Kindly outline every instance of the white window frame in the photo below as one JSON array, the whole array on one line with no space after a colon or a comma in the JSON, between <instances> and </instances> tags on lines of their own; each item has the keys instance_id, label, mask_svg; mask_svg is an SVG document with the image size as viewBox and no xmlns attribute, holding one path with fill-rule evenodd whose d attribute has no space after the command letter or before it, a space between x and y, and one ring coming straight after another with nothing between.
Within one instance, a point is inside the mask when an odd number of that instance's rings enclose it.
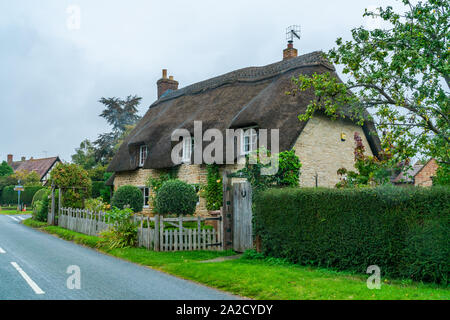
<instances>
[{"instance_id":1,"label":"white window frame","mask_svg":"<svg viewBox=\"0 0 450 320\"><path fill-rule=\"evenodd\" d=\"M252 127L242 128L243 131L241 135L241 155L245 155L249 154L257 149L258 141L258 134L257 127L256 126ZM248 138L249 143L245 144L246 138ZM249 146L248 150L244 150L246 149L246 145ZM254 142L252 142L252 138L254 138Z\"/></svg>"},{"instance_id":2,"label":"white window frame","mask_svg":"<svg viewBox=\"0 0 450 320\"><path fill-rule=\"evenodd\" d=\"M146 145L141 145L139 149L139 167L143 167L144 164L148 154L148 149ZM144 154L144 149L145 151L145 157Z\"/></svg>"},{"instance_id":3,"label":"white window frame","mask_svg":"<svg viewBox=\"0 0 450 320\"><path fill-rule=\"evenodd\" d=\"M144 205L143 203L143 208L148 208L150 207L148 203L148 202L150 199L150 188L148 187L142 186L138 188L142 189L141 190L143 195L143 199ZM145 194L147 191L147 196ZM147 201L146 202L146 197L147 197Z\"/></svg>"},{"instance_id":4,"label":"white window frame","mask_svg":"<svg viewBox=\"0 0 450 320\"><path fill-rule=\"evenodd\" d=\"M191 161L192 153L194 149L194 138L190 137L188 138L184 137L183 139L182 158L182 162L186 163L190 163Z\"/></svg>"}]
</instances>

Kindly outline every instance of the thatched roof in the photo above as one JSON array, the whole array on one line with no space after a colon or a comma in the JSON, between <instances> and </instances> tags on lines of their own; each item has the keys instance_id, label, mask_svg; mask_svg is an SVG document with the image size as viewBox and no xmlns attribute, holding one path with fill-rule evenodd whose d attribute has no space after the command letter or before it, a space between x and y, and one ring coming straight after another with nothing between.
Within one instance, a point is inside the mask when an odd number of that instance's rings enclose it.
<instances>
[{"instance_id":1,"label":"thatched roof","mask_svg":"<svg viewBox=\"0 0 450 320\"><path fill-rule=\"evenodd\" d=\"M57 161L60 162L59 157L50 157L48 158L35 159L31 159L20 161L15 161L11 163L11 167L13 168L14 172L23 170L28 172L35 171L39 176L41 181Z\"/></svg>"},{"instance_id":2,"label":"thatched roof","mask_svg":"<svg viewBox=\"0 0 450 320\"><path fill-rule=\"evenodd\" d=\"M202 121L204 131L210 128L220 129L224 133L226 128L235 128L256 125L260 128L271 129L280 129L280 151L291 149L307 122L299 122L297 116L305 111L307 106L313 97L312 93L307 91L293 97L284 93L293 88L292 77L302 74L311 75L315 73L330 72L337 77L334 67L323 58L321 52L313 52L298 57L282 61L261 67L251 67L238 70L167 93L152 104L147 112L134 129L124 141L108 167L108 171L115 172L133 170L138 167L137 152L139 145L146 144L148 148L148 157L143 167L156 169L172 167L171 152L173 145L171 141L171 134L175 129L180 128L188 129L193 134L193 121ZM364 129L373 152L377 154L380 149L379 141L377 135L367 135L368 131L375 131L372 122L366 122Z\"/></svg>"}]
</instances>

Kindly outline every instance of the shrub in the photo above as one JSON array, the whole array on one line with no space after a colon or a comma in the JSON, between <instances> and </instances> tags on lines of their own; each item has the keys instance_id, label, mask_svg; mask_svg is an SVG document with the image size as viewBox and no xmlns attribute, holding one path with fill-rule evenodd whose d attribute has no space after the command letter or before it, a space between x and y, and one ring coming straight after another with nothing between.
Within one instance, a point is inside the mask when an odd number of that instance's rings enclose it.
<instances>
[{"instance_id":1,"label":"shrub","mask_svg":"<svg viewBox=\"0 0 450 320\"><path fill-rule=\"evenodd\" d=\"M41 188L43 189L39 189L34 195L32 199L32 206L34 205L35 201L39 200L43 200L44 196L47 196L49 191L49 189L45 188Z\"/></svg>"},{"instance_id":2,"label":"shrub","mask_svg":"<svg viewBox=\"0 0 450 320\"><path fill-rule=\"evenodd\" d=\"M449 256L448 252L450 245L450 189L442 187L424 188L400 188L385 186L385 187L357 189L286 189L270 189L256 195L254 202L254 211L255 233L260 236L263 253L270 256L288 259L292 262L304 265L312 265L364 273L369 265L378 265L384 275L409 279L447 283L449 276Z\"/></svg>"},{"instance_id":3,"label":"shrub","mask_svg":"<svg viewBox=\"0 0 450 320\"><path fill-rule=\"evenodd\" d=\"M182 181L178 180L167 180L161 187L161 188L157 194L155 204L155 212L162 214L166 214L189 215L195 212L196 205L198 201L198 196L194 188L190 185Z\"/></svg>"},{"instance_id":4,"label":"shrub","mask_svg":"<svg viewBox=\"0 0 450 320\"><path fill-rule=\"evenodd\" d=\"M119 209L115 207L110 212L106 214L106 218L111 224L108 230L101 232L100 235L102 239L100 245L106 246L110 249L130 247L135 246L137 242L137 225L133 222L132 217L132 212L131 208Z\"/></svg>"},{"instance_id":5,"label":"shrub","mask_svg":"<svg viewBox=\"0 0 450 320\"><path fill-rule=\"evenodd\" d=\"M61 188L63 196L62 197L64 207L81 208L83 207L83 199L89 198L92 186L87 171L80 166L75 164L62 163L58 163L51 172L50 177L51 182L55 184L56 188Z\"/></svg>"},{"instance_id":6,"label":"shrub","mask_svg":"<svg viewBox=\"0 0 450 320\"><path fill-rule=\"evenodd\" d=\"M258 192L274 186L283 187L294 187L299 185L300 169L302 165L294 149L285 151L273 156L278 158L278 171L274 174L263 174L263 169L270 170L272 164L261 162L263 155L268 157L271 156L270 151L268 151L264 148L260 148L253 153L246 155L246 162L244 168L230 175L230 176L246 178L251 184L255 194Z\"/></svg>"},{"instance_id":7,"label":"shrub","mask_svg":"<svg viewBox=\"0 0 450 320\"><path fill-rule=\"evenodd\" d=\"M142 211L143 207L143 203L144 201L142 191L138 187L129 185L125 185L118 188L114 194L111 200L111 205L116 207L122 209L126 206L129 206L134 212L138 212Z\"/></svg>"},{"instance_id":8,"label":"shrub","mask_svg":"<svg viewBox=\"0 0 450 320\"><path fill-rule=\"evenodd\" d=\"M101 197L97 197L99 198L91 198L85 201L85 209L87 209L96 212L108 209L106 204Z\"/></svg>"},{"instance_id":9,"label":"shrub","mask_svg":"<svg viewBox=\"0 0 450 320\"><path fill-rule=\"evenodd\" d=\"M48 206L49 202L48 201L40 200L36 200L33 204L32 218L35 220L43 222L46 222L47 220L48 210Z\"/></svg>"}]
</instances>

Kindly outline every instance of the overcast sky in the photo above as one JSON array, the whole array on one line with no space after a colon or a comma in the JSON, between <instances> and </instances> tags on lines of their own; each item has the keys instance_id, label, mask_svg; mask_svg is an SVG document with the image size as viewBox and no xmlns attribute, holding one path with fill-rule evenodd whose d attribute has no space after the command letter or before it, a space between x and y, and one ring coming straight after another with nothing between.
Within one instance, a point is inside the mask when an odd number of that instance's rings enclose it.
<instances>
[{"instance_id":1,"label":"overcast sky","mask_svg":"<svg viewBox=\"0 0 450 320\"><path fill-rule=\"evenodd\" d=\"M38 158L59 155L63 160L70 161L75 149L84 138L95 140L97 135L111 130L104 119L98 116L104 107L97 101L102 97L124 97L132 93L143 97L139 112L142 116L156 97L156 82L161 76L161 69L167 68L169 74L179 81L181 87L244 67L265 65L281 60L282 52L286 45L285 28L293 24L301 24L301 39L294 44L301 54L317 50L327 50L333 47L335 39L340 36L348 39L352 28L373 23L362 17L365 8L390 5L399 6L397 1L355 0L279 0L177 1L173 0L163 1L135 0L130 1L92 0L2 0L0 6L0 160L6 160L6 154L13 153L15 160L22 156ZM76 18L78 8L80 15L79 25Z\"/></svg>"}]
</instances>

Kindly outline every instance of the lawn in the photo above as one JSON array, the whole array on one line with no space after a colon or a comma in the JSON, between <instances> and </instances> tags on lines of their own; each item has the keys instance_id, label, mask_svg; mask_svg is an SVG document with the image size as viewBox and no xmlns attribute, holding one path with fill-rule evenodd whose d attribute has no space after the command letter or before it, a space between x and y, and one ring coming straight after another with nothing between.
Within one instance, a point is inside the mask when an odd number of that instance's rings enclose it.
<instances>
[{"instance_id":1,"label":"lawn","mask_svg":"<svg viewBox=\"0 0 450 320\"><path fill-rule=\"evenodd\" d=\"M23 211L18 211L15 209L11 209L7 208L9 209L0 209L0 215L10 215L27 214L31 214L32 212L31 210Z\"/></svg>"},{"instance_id":2,"label":"lawn","mask_svg":"<svg viewBox=\"0 0 450 320\"><path fill-rule=\"evenodd\" d=\"M328 270L295 265L276 259L254 259L243 257L238 259L221 262L199 262L221 256L234 255L232 251L219 252L213 251L156 252L141 248L130 248L109 250L102 247L97 247L100 242L98 237L89 236L46 224L27 219L24 224L56 235L64 239L95 248L110 255L172 274L187 279L239 295L255 299L279 299L283 300L294 299L416 299L450 299L450 290L446 287L430 284L415 283L406 281L384 279L380 290L369 290L366 285L367 275L358 275Z\"/></svg>"}]
</instances>

